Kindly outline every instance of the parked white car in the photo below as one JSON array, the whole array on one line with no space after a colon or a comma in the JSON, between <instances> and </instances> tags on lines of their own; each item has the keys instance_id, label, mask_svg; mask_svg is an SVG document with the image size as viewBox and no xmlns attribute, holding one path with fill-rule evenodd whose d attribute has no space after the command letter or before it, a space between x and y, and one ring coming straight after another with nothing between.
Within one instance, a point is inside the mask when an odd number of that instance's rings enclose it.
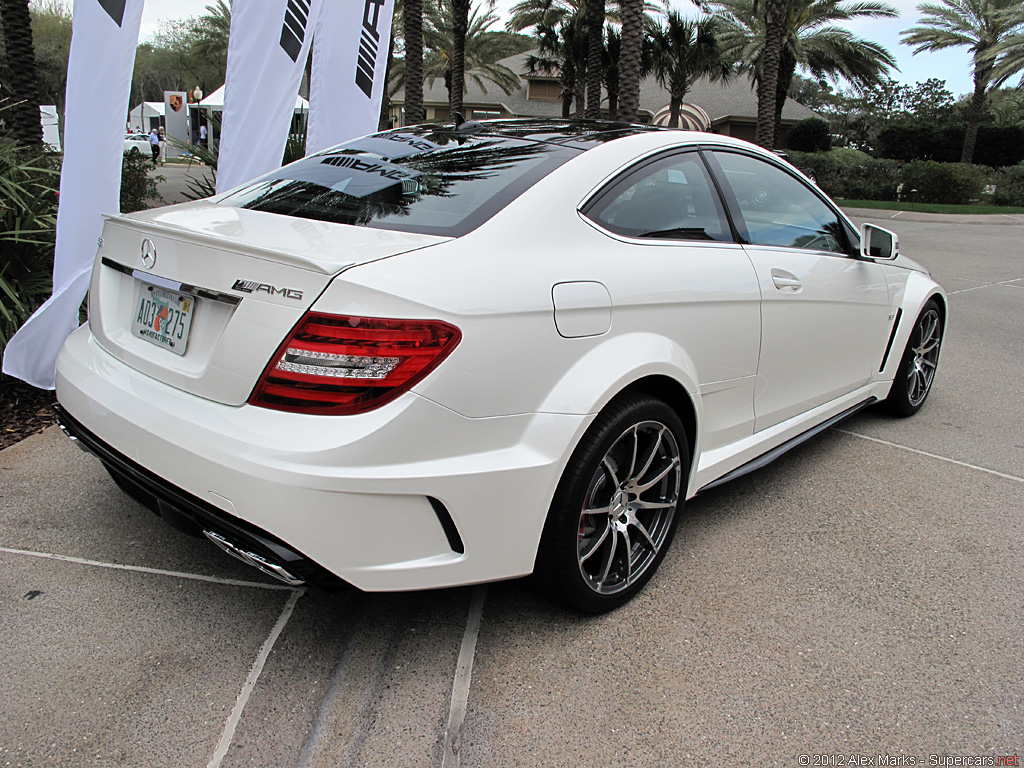
<instances>
[{"instance_id":1,"label":"parked white car","mask_svg":"<svg viewBox=\"0 0 1024 768\"><path fill-rule=\"evenodd\" d=\"M135 151L140 153L145 156L151 156L151 144L149 140L148 134L140 133L129 133L125 135L124 146L124 152L127 153Z\"/></svg>"},{"instance_id":2,"label":"parked white car","mask_svg":"<svg viewBox=\"0 0 1024 768\"><path fill-rule=\"evenodd\" d=\"M176 526L201 536L288 583L346 583L364 590L411 590L531 575L556 598L585 611L609 611L641 590L666 554L684 499L756 468L864 407L878 402L904 417L921 409L933 383L947 310L944 292L922 267L900 254L894 234L866 224L860 233L825 195L778 156L725 136L585 121L495 121L409 128L362 138L301 160L216 198L107 219L93 272L89 324L70 336L58 360L57 391L63 428L102 460L120 486Z\"/></svg>"}]
</instances>

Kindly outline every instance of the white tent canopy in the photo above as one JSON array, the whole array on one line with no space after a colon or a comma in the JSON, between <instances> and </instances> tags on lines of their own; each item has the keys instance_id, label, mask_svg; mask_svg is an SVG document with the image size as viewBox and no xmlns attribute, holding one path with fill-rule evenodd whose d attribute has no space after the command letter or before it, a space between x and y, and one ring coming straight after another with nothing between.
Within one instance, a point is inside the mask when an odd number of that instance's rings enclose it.
<instances>
[{"instance_id":1,"label":"white tent canopy","mask_svg":"<svg viewBox=\"0 0 1024 768\"><path fill-rule=\"evenodd\" d=\"M152 126L150 122L150 118L162 118L165 113L165 104L162 102L143 102L130 111L129 116L129 121L132 131L137 132L148 132Z\"/></svg>"},{"instance_id":2,"label":"white tent canopy","mask_svg":"<svg viewBox=\"0 0 1024 768\"><path fill-rule=\"evenodd\" d=\"M224 105L224 87L223 85L199 102L199 107L212 111L223 111ZM309 111L309 101L297 94L296 98L294 110L297 113Z\"/></svg>"}]
</instances>

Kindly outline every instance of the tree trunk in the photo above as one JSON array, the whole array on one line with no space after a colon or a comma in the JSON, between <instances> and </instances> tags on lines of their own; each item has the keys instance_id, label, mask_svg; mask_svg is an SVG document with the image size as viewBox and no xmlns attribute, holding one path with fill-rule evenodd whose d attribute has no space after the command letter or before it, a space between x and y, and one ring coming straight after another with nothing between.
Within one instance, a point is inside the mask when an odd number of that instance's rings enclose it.
<instances>
[{"instance_id":1,"label":"tree trunk","mask_svg":"<svg viewBox=\"0 0 1024 768\"><path fill-rule=\"evenodd\" d=\"M15 141L22 147L42 147L43 141L36 74L36 67L28 0L0 0L0 19L6 44L7 61L10 74L10 95L13 105L6 111Z\"/></svg>"},{"instance_id":2,"label":"tree trunk","mask_svg":"<svg viewBox=\"0 0 1024 768\"><path fill-rule=\"evenodd\" d=\"M403 11L403 18L405 49L405 124L415 124L425 122L425 110L423 104L423 29L422 0L404 0Z\"/></svg>"},{"instance_id":3,"label":"tree trunk","mask_svg":"<svg viewBox=\"0 0 1024 768\"><path fill-rule=\"evenodd\" d=\"M576 119L584 119L586 108L585 102L586 96L586 86L587 82L586 78L581 78L577 77L574 93L575 107L573 117Z\"/></svg>"},{"instance_id":4,"label":"tree trunk","mask_svg":"<svg viewBox=\"0 0 1024 768\"><path fill-rule=\"evenodd\" d=\"M782 113L796 69L796 61L788 47L784 47L780 55L779 71L776 89L776 97L774 111L774 135L777 143L781 135L781 127Z\"/></svg>"},{"instance_id":5,"label":"tree trunk","mask_svg":"<svg viewBox=\"0 0 1024 768\"><path fill-rule=\"evenodd\" d=\"M453 30L452 83L449 98L449 105L450 117L454 120L455 112L463 113L463 103L465 76L465 40L468 28L468 19L470 7L470 0L453 0Z\"/></svg>"},{"instance_id":6,"label":"tree trunk","mask_svg":"<svg viewBox=\"0 0 1024 768\"><path fill-rule=\"evenodd\" d=\"M586 13L588 33L588 46L586 96L586 118L591 119L601 119L601 113L603 34L605 11L605 0L586 0Z\"/></svg>"},{"instance_id":7,"label":"tree trunk","mask_svg":"<svg viewBox=\"0 0 1024 768\"><path fill-rule=\"evenodd\" d=\"M779 69L787 9L787 0L764 0L765 4L766 35L762 59L760 76L758 80L758 110L756 143L769 150L773 149L775 144L775 124L774 117L775 99L779 73Z\"/></svg>"},{"instance_id":8,"label":"tree trunk","mask_svg":"<svg viewBox=\"0 0 1024 768\"><path fill-rule=\"evenodd\" d=\"M621 0L620 9L622 22L621 47L619 62L619 86L618 119L627 122L636 122L638 116L642 49L643 39L643 0Z\"/></svg>"},{"instance_id":9,"label":"tree trunk","mask_svg":"<svg viewBox=\"0 0 1024 768\"><path fill-rule=\"evenodd\" d=\"M975 87L967 113L967 128L960 163L971 164L973 160L973 154L977 138L979 124L983 112L990 73L992 68L988 66L975 69Z\"/></svg>"}]
</instances>

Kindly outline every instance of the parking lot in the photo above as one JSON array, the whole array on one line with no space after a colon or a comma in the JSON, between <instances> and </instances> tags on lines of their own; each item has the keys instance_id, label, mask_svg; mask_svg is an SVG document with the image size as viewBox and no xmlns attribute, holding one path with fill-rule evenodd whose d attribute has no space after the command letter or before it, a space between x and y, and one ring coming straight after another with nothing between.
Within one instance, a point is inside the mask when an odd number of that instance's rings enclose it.
<instances>
[{"instance_id":1,"label":"parking lot","mask_svg":"<svg viewBox=\"0 0 1024 768\"><path fill-rule=\"evenodd\" d=\"M179 534L118 490L95 458L78 450L54 427L0 453L0 766L260 766L265 768L340 766L758 766L851 765L850 756L870 757L875 765L952 765L948 756L1014 756L1024 751L1024 306L1024 217L934 217L878 211L870 219L899 231L903 250L928 266L950 294L950 318L934 390L920 415L899 421L869 409L762 470L689 501L667 560L644 593L615 613L595 618L571 614L537 596L524 581L422 593L329 595L277 586L203 541Z\"/></svg>"}]
</instances>

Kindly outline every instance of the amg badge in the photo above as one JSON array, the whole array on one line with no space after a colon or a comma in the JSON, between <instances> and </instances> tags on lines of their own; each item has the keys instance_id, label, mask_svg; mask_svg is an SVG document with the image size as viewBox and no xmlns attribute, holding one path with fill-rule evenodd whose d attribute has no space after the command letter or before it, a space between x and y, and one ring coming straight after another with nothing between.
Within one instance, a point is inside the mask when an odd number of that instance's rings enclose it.
<instances>
[{"instance_id":1,"label":"amg badge","mask_svg":"<svg viewBox=\"0 0 1024 768\"><path fill-rule=\"evenodd\" d=\"M258 283L254 281L243 280L239 279L233 284L232 289L246 293L252 293L263 292L269 295L280 295L286 298L292 299L301 300L303 295L301 290L286 288L281 288L271 285Z\"/></svg>"}]
</instances>

